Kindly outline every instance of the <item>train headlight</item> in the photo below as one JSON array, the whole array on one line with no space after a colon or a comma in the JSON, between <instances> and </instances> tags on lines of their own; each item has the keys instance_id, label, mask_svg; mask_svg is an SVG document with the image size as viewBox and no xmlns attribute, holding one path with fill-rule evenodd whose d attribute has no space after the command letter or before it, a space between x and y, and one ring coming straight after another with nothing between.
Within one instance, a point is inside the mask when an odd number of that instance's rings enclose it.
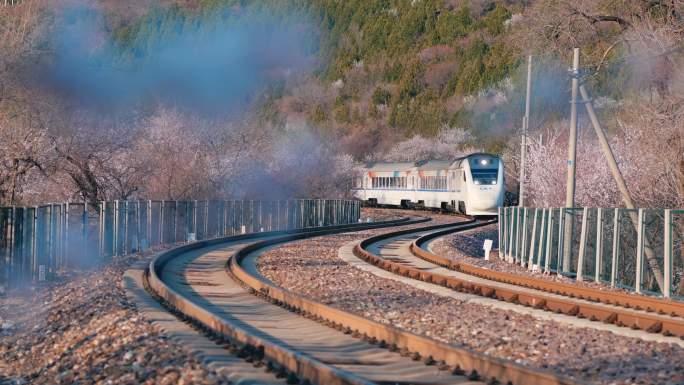
<instances>
[{"instance_id":1,"label":"train headlight","mask_svg":"<svg viewBox=\"0 0 684 385\"><path fill-rule=\"evenodd\" d=\"M479 180L474 180L474 184L476 185L480 185L481 184Z\"/></svg>"},{"instance_id":2,"label":"train headlight","mask_svg":"<svg viewBox=\"0 0 684 385\"><path fill-rule=\"evenodd\" d=\"M496 179L495 181L494 179L491 183L492 185L496 185L497 183Z\"/></svg>"},{"instance_id":3,"label":"train headlight","mask_svg":"<svg viewBox=\"0 0 684 385\"><path fill-rule=\"evenodd\" d=\"M487 165L489 163L488 159L481 159L480 162L481 165Z\"/></svg>"}]
</instances>

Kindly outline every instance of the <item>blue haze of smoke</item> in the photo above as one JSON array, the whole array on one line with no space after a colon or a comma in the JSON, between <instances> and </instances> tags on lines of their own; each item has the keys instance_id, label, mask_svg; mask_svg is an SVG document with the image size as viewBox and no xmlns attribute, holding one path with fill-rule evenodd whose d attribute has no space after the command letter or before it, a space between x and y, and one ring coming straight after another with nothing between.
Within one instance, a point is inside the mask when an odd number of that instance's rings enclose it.
<instances>
[{"instance_id":1,"label":"blue haze of smoke","mask_svg":"<svg viewBox=\"0 0 684 385\"><path fill-rule=\"evenodd\" d=\"M178 11L156 11L114 38L105 28L104 16L92 8L67 8L59 17L59 22L54 34L55 60L47 72L47 82L63 96L81 105L106 110L130 109L142 102L155 101L168 102L202 112L228 112L239 108L249 101L258 88L275 79L281 79L310 65L313 50L306 40L314 33L303 24L287 23L268 16L238 16L218 11L212 16L189 16Z\"/></svg>"}]
</instances>

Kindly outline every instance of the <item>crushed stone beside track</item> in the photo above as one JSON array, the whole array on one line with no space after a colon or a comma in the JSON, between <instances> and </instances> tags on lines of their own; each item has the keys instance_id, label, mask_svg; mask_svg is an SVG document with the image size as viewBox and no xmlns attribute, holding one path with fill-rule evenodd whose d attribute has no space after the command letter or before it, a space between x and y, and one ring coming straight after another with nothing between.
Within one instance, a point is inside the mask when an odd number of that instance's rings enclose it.
<instances>
[{"instance_id":1,"label":"crushed stone beside track","mask_svg":"<svg viewBox=\"0 0 684 385\"><path fill-rule=\"evenodd\" d=\"M200 363L196 358L186 353L183 348L155 330L150 323L141 316L127 299L123 289L122 276L127 267L137 257L127 257L93 270L81 272L58 282L12 294L0 300L0 318L5 326L0 335L0 384L185 384L229 384L228 380Z\"/></svg>"},{"instance_id":2,"label":"crushed stone beside track","mask_svg":"<svg viewBox=\"0 0 684 385\"><path fill-rule=\"evenodd\" d=\"M259 272L279 286L312 299L373 320L456 345L465 346L492 356L512 360L532 367L543 368L598 384L684 384L684 349L671 344L650 342L587 328L574 328L555 322L542 321L533 317L477 305L435 295L392 280L384 279L352 267L338 258L338 249L351 241L398 229L393 228L327 236L299 241L278 247L262 255L257 262Z\"/></svg>"}]
</instances>

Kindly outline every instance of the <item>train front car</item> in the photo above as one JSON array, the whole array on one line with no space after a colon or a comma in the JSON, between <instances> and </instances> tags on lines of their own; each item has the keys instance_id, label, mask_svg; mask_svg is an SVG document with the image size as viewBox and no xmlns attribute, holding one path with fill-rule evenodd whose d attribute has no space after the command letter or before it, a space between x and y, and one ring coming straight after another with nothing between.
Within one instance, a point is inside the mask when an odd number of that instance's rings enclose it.
<instances>
[{"instance_id":1,"label":"train front car","mask_svg":"<svg viewBox=\"0 0 684 385\"><path fill-rule=\"evenodd\" d=\"M497 156L489 154L472 154L467 157L467 161L464 165L465 170L469 177L466 182L466 212L468 215L481 216L486 216L497 215L498 207L503 206L504 196L504 185L503 176L504 172L502 160Z\"/></svg>"}]
</instances>

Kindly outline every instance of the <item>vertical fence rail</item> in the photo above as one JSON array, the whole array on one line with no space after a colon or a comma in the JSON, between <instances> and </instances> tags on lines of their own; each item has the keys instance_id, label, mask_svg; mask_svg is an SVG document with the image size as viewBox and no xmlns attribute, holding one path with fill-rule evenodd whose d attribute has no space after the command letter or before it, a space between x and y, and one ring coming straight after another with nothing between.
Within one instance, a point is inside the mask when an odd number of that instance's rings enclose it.
<instances>
[{"instance_id":1,"label":"vertical fence rail","mask_svg":"<svg viewBox=\"0 0 684 385\"><path fill-rule=\"evenodd\" d=\"M664 282L663 295L666 299L671 297L672 278L672 254L673 249L672 234L672 210L667 209L664 213Z\"/></svg>"},{"instance_id":2,"label":"vertical fence rail","mask_svg":"<svg viewBox=\"0 0 684 385\"><path fill-rule=\"evenodd\" d=\"M670 210L665 216L666 220L665 233L667 237L664 243L664 269L666 282L664 294L667 293L669 297L680 300L684 300L684 210Z\"/></svg>"},{"instance_id":3,"label":"vertical fence rail","mask_svg":"<svg viewBox=\"0 0 684 385\"><path fill-rule=\"evenodd\" d=\"M279 201L151 201L102 201L95 204L85 203L48 204L34 207L0 207L0 285L3 289L44 280L68 267L90 266L158 246L239 234L299 229L358 222L361 214L359 202L340 200L300 200Z\"/></svg>"}]
</instances>

